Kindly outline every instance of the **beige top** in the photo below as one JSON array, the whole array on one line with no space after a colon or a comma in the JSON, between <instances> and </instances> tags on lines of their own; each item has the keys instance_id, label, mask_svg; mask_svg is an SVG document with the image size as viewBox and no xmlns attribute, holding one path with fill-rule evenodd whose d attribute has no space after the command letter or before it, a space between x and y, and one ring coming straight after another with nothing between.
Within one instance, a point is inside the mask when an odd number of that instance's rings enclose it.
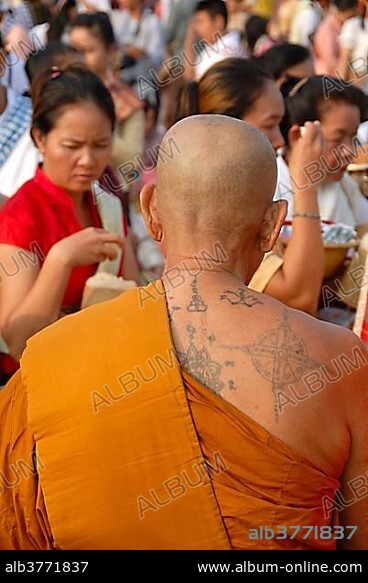
<instances>
[{"instance_id":1,"label":"beige top","mask_svg":"<svg viewBox=\"0 0 368 583\"><path fill-rule=\"evenodd\" d=\"M274 275L283 264L284 263L283 256L284 255L282 243L278 240L273 250L265 255L263 260L250 282L248 287L259 292L263 292Z\"/></svg>"},{"instance_id":2,"label":"beige top","mask_svg":"<svg viewBox=\"0 0 368 583\"><path fill-rule=\"evenodd\" d=\"M128 119L116 124L114 134L112 160L114 167L118 167L131 162L137 167L139 163L137 159L143 154L144 146L144 129L145 119L143 110L140 110L133 113Z\"/></svg>"}]
</instances>

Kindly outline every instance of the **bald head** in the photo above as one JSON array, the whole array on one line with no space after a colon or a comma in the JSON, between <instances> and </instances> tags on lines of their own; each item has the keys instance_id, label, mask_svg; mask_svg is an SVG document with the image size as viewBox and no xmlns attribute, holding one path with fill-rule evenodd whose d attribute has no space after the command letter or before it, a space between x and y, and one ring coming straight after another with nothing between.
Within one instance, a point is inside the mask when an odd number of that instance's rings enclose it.
<instances>
[{"instance_id":1,"label":"bald head","mask_svg":"<svg viewBox=\"0 0 368 583\"><path fill-rule=\"evenodd\" d=\"M189 237L216 234L226 237L226 232L234 236L239 231L251 228L261 221L265 211L272 199L275 190L277 173L275 155L271 145L266 137L258 130L245 122L222 115L199 115L187 118L174 125L166 134L161 145L158 165L157 208L163 228L167 235L187 233Z\"/></svg>"}]
</instances>

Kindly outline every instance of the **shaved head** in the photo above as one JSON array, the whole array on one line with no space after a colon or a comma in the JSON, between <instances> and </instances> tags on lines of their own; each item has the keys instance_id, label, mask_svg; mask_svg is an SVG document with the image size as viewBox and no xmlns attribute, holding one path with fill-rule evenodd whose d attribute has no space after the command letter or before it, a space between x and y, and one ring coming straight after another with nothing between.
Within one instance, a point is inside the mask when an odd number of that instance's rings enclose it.
<instances>
[{"instance_id":1,"label":"shaved head","mask_svg":"<svg viewBox=\"0 0 368 583\"><path fill-rule=\"evenodd\" d=\"M157 209L167 241L185 237L192 241L214 236L228 242L235 239L246 230L257 228L272 200L275 191L277 174L275 154L269 141L259 130L243 121L220 115L199 115L186 118L173 126L166 134L161 145L158 164Z\"/></svg>"}]
</instances>

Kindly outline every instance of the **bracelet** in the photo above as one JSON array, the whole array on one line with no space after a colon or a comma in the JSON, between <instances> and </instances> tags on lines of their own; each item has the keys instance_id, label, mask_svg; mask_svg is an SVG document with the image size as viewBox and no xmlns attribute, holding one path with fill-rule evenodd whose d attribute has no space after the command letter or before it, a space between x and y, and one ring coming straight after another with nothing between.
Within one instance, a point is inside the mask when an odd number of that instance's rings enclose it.
<instances>
[{"instance_id":1,"label":"bracelet","mask_svg":"<svg viewBox=\"0 0 368 583\"><path fill-rule=\"evenodd\" d=\"M296 212L293 214L293 218L299 217L303 218L318 219L320 220L321 218L319 214L318 213L310 212Z\"/></svg>"}]
</instances>

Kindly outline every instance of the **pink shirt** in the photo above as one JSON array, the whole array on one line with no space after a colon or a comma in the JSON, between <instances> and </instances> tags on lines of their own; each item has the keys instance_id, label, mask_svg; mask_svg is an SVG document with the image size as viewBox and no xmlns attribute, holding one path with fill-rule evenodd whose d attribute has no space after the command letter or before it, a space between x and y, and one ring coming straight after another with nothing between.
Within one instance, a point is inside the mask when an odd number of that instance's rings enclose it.
<instances>
[{"instance_id":1,"label":"pink shirt","mask_svg":"<svg viewBox=\"0 0 368 583\"><path fill-rule=\"evenodd\" d=\"M339 46L338 39L342 24L337 19L333 12L325 17L319 26L314 37L313 48L316 60L315 61L315 70L317 75L329 75L336 76L335 72L338 66L339 52Z\"/></svg>"}]
</instances>

